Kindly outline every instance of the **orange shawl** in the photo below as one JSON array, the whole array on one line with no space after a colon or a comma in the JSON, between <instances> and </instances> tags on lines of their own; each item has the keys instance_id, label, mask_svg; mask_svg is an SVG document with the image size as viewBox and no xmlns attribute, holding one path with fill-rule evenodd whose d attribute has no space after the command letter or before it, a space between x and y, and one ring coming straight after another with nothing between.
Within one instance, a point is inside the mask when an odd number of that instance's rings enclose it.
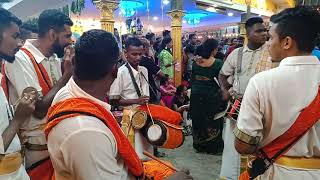
<instances>
[{"instance_id":1,"label":"orange shawl","mask_svg":"<svg viewBox=\"0 0 320 180\"><path fill-rule=\"evenodd\" d=\"M111 113L106 110L105 108L89 99L83 98L71 98L64 101L58 103L54 105L50 108L47 116L49 121L45 129L45 133L47 138L52 128L53 128L59 123L64 120L68 118L83 115L91 116L96 117L99 119L110 129L114 136L116 141L119 154L123 158L125 163L129 170L134 176L138 177L143 175L143 169L142 164L138 156L119 126L116 120Z\"/></svg>"}]
</instances>

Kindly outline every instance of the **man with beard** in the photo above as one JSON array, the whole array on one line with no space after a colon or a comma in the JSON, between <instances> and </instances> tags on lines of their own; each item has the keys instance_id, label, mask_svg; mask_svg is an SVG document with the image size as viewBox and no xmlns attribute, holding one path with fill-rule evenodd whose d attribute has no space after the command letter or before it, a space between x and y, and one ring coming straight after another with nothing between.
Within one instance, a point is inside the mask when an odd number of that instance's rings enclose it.
<instances>
[{"instance_id":1,"label":"man with beard","mask_svg":"<svg viewBox=\"0 0 320 180\"><path fill-rule=\"evenodd\" d=\"M37 101L35 111L29 121L23 124L21 128L21 134L23 145L26 149L25 153L26 167L31 169L33 165L37 165L39 161L46 160L49 156L43 129L46 123L45 117L55 95L68 81L72 75L71 59L74 53L72 49L68 47L72 42L71 37L72 33L70 28L73 24L70 18L58 10L46 10L41 13L38 22L39 34L38 39L32 40L27 40L24 45L16 55L16 61L11 64L9 63L5 63L5 73L8 86L4 88L7 92L7 96L12 104L18 100L22 92L26 87L34 87L38 92L40 97ZM63 57L64 67L64 73L61 72L61 63L59 58ZM64 56L64 49L67 49Z\"/></svg>"},{"instance_id":2,"label":"man with beard","mask_svg":"<svg viewBox=\"0 0 320 180\"><path fill-rule=\"evenodd\" d=\"M34 111L35 107L35 103L37 92L30 87L28 93L26 89L21 93L22 97L16 104L15 108L15 112L13 114L13 107L9 105L6 98L2 88L0 86L0 155L0 179L5 180L11 180L15 179L24 180L29 180L28 176L23 165L23 158L21 152L21 148L19 139L17 134L19 130L23 123L27 121ZM9 63L13 63L15 59L15 54L21 46L21 41L19 37L19 26L21 25L21 21L7 10L0 8L0 58Z\"/></svg>"},{"instance_id":3,"label":"man with beard","mask_svg":"<svg viewBox=\"0 0 320 180\"><path fill-rule=\"evenodd\" d=\"M236 49L228 56L219 74L219 82L221 86L224 101L230 101L232 107L235 107L237 102L241 101L241 99L244 93L250 78L260 71L270 69L272 64L270 60L268 51L265 43L267 38L267 29L263 23L263 19L259 17L255 17L247 20L246 25L245 23L248 39L248 43L245 47ZM235 126L237 118L233 115L237 114L239 109L236 109L235 112L230 112L227 117L224 132L224 147L220 177L223 179L237 179L240 174L240 164L241 158L235 149L233 143L234 137L232 132Z\"/></svg>"}]
</instances>

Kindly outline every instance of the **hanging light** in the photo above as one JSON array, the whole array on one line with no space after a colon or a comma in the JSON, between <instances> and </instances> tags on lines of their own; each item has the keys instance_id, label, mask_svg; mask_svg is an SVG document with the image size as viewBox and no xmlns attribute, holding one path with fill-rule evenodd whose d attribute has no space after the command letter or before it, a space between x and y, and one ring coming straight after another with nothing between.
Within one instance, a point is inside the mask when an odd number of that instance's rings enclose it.
<instances>
[{"instance_id":1,"label":"hanging light","mask_svg":"<svg viewBox=\"0 0 320 180\"><path fill-rule=\"evenodd\" d=\"M231 12L230 11L227 15L230 17L232 17L234 14Z\"/></svg>"},{"instance_id":2,"label":"hanging light","mask_svg":"<svg viewBox=\"0 0 320 180\"><path fill-rule=\"evenodd\" d=\"M145 4L139 1L131 0L122 0L120 3L120 12L119 14L125 17L129 17L133 16L136 12L136 10L144 5Z\"/></svg>"},{"instance_id":3,"label":"hanging light","mask_svg":"<svg viewBox=\"0 0 320 180\"><path fill-rule=\"evenodd\" d=\"M164 0L161 2L165 5L167 5L171 2L168 0Z\"/></svg>"},{"instance_id":4,"label":"hanging light","mask_svg":"<svg viewBox=\"0 0 320 180\"><path fill-rule=\"evenodd\" d=\"M201 22L201 18L205 17L209 14L206 13L198 12L190 12L192 13L187 13L185 17L186 20L189 25L197 25Z\"/></svg>"}]
</instances>

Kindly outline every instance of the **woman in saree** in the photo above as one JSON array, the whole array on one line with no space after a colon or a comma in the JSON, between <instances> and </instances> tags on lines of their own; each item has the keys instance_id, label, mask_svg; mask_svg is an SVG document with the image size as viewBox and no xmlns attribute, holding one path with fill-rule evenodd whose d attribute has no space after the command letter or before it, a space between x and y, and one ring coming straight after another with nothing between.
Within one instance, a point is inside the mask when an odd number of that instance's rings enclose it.
<instances>
[{"instance_id":1,"label":"woman in saree","mask_svg":"<svg viewBox=\"0 0 320 180\"><path fill-rule=\"evenodd\" d=\"M218 50L218 41L214 39L207 39L204 43L197 48L196 52L197 60L193 63L191 79L191 96L190 109L193 131L193 148L200 153L216 154L222 152L224 144L222 138L223 118L215 119L215 115L223 110L226 103L222 101L222 97L217 79L223 64L222 60L214 58Z\"/></svg>"}]
</instances>

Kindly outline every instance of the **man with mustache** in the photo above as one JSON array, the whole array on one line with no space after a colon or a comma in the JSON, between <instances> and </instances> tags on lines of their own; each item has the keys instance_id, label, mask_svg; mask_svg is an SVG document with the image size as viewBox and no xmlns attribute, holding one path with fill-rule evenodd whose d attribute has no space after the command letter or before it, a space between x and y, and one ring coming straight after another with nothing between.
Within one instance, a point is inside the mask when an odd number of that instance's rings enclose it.
<instances>
[{"instance_id":1,"label":"man with mustache","mask_svg":"<svg viewBox=\"0 0 320 180\"><path fill-rule=\"evenodd\" d=\"M71 42L71 37L72 33L70 28L74 24L69 17L57 10L44 10L39 17L38 24L39 32L38 39L32 40L26 40L25 44L16 55L16 61L12 63L5 63L4 72L6 76L6 81L4 89L10 102L15 103L22 93L23 89L27 87L35 87L41 97L36 102L35 111L29 121L23 124L21 128L21 136L23 140L23 145L26 149L25 154L26 166L28 169L40 161L47 159L49 156L46 145L46 141L43 130L46 123L45 117L55 95L67 82L71 78L72 70L71 59L74 53L74 51L70 48ZM61 60L58 58L62 58L62 62L64 62L64 72L61 71ZM66 47L66 53L63 52Z\"/></svg>"},{"instance_id":2,"label":"man with mustache","mask_svg":"<svg viewBox=\"0 0 320 180\"><path fill-rule=\"evenodd\" d=\"M21 92L22 97L16 104L15 109L11 106L8 103L2 88L0 87L0 159L0 179L10 180L13 179L25 180L29 180L29 178L22 163L23 162L23 158L21 154L21 148L19 139L17 133L19 132L19 128L27 121L34 111L35 107L35 102L37 93L34 89L30 88ZM15 16L8 11L4 9L0 8L0 58L9 63L13 63L15 59L15 55L17 51L21 45L19 26L21 25L21 21Z\"/></svg>"},{"instance_id":3,"label":"man with mustache","mask_svg":"<svg viewBox=\"0 0 320 180\"><path fill-rule=\"evenodd\" d=\"M267 29L264 24L263 19L259 17L254 17L247 20L245 25L248 39L248 44L242 48L235 49L227 58L219 74L219 81L224 101L230 101L233 105L242 98L250 78L255 75L255 74L264 70L271 69L272 63L269 58L269 54L265 43L267 39ZM221 179L237 179L240 171L240 160L246 158L241 158L234 148L234 137L232 132L236 124L237 117L227 116L223 139L224 141L224 149L222 159L222 163L220 175ZM232 115L237 114L238 109L233 113L228 113Z\"/></svg>"}]
</instances>

